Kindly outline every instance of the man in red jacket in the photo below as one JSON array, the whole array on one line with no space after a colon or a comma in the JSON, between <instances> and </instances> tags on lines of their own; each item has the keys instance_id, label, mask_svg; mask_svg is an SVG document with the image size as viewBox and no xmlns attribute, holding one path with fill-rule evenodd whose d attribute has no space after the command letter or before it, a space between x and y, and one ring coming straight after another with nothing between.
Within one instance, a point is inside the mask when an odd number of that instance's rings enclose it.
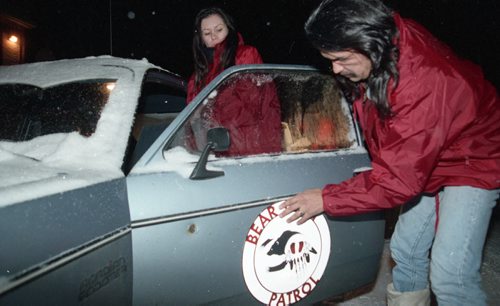
<instances>
[{"instance_id":1,"label":"man in red jacket","mask_svg":"<svg viewBox=\"0 0 500 306\"><path fill-rule=\"evenodd\" d=\"M397 264L393 270L393 282L388 287L388 305L428 305L431 287L440 305L486 305L485 296L480 285L480 269L482 251L490 217L499 195L500 180L500 104L495 88L485 80L479 67L459 58L421 26L412 20L404 19L377 0L325 0L311 15L305 26L306 35L322 56L331 61L332 71L341 84L348 99L352 101L372 159L372 169L339 184L326 185L323 189L306 190L283 203L281 217L291 214L288 220L302 223L323 211L332 216L352 215L405 204L405 211L400 216L391 241L392 256Z\"/></svg>"}]
</instances>

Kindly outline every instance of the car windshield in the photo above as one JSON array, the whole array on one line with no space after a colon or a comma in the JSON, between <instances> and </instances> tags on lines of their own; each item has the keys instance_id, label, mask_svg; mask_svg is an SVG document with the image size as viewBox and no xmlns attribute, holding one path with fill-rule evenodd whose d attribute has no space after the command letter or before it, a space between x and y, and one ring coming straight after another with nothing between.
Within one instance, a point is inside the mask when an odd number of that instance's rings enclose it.
<instances>
[{"instance_id":1,"label":"car windshield","mask_svg":"<svg viewBox=\"0 0 500 306\"><path fill-rule=\"evenodd\" d=\"M88 137L94 133L102 110L107 101L116 81L108 79L94 79L62 84L46 88L23 84L6 84L0 85L0 120L2 127L0 131L0 140L19 141L24 141L48 134L78 132L82 135Z\"/></svg>"}]
</instances>

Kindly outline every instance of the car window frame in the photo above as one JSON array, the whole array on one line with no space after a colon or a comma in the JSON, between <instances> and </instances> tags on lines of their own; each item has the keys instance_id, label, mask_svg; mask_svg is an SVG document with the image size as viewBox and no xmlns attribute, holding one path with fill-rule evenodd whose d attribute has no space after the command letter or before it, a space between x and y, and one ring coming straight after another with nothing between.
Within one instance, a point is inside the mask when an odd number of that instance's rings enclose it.
<instances>
[{"instance_id":1,"label":"car window frame","mask_svg":"<svg viewBox=\"0 0 500 306\"><path fill-rule=\"evenodd\" d=\"M165 163L163 153L168 150L171 144L174 140L176 134L189 119L191 115L204 101L209 96L211 92L232 75L246 71L267 72L275 70L287 72L306 71L320 73L321 71L315 67L307 65L257 64L251 64L249 65L241 65L233 66L225 70L204 87L200 92L183 110L158 137L134 165L132 172L134 168L143 168L149 165ZM318 155L330 155L338 154L339 150L348 152L354 150L350 148L345 149L331 150L308 152L294 152L290 153L282 152L277 153L274 155L293 155L293 158L310 158L311 154ZM363 142L359 125L355 119L351 105L347 103L348 104L355 135L356 147L366 150ZM227 158L230 160L238 160L266 158L270 154L261 154L259 155L233 157ZM216 160L223 160L221 158Z\"/></svg>"}]
</instances>

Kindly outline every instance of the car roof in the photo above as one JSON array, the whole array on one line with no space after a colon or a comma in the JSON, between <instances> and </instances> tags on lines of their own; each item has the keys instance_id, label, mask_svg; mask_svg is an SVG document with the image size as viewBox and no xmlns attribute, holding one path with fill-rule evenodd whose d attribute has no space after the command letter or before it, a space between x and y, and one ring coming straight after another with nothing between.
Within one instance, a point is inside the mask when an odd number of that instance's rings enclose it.
<instances>
[{"instance_id":1,"label":"car roof","mask_svg":"<svg viewBox=\"0 0 500 306\"><path fill-rule=\"evenodd\" d=\"M177 75L151 63L144 59L140 60L123 58L108 56L99 56L74 59L70 59L5 66L0 67L0 84L18 83L35 85L41 87L46 87L62 83L85 79L109 78L111 74L118 79L128 78L138 76L142 78L146 70L151 69L158 69L174 75ZM77 69L78 73L73 72Z\"/></svg>"}]
</instances>

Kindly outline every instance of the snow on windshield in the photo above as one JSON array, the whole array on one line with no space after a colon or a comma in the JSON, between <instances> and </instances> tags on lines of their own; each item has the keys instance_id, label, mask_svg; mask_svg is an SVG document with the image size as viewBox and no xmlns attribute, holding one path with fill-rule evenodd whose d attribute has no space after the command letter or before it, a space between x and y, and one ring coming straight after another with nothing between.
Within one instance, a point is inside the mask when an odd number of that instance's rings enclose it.
<instances>
[{"instance_id":1,"label":"snow on windshield","mask_svg":"<svg viewBox=\"0 0 500 306\"><path fill-rule=\"evenodd\" d=\"M140 92L140 87L145 70L154 67L145 60L135 61L104 56L103 57L19 65L0 68L0 84L15 83L33 84L38 86L49 85L82 79L95 78L110 78L118 80L103 110L94 134L88 137L83 136L76 132L51 134L20 142L0 141L0 206L5 205L75 188L122 176L121 167L133 119L133 115ZM71 70L71 77L67 74Z\"/></svg>"}]
</instances>

